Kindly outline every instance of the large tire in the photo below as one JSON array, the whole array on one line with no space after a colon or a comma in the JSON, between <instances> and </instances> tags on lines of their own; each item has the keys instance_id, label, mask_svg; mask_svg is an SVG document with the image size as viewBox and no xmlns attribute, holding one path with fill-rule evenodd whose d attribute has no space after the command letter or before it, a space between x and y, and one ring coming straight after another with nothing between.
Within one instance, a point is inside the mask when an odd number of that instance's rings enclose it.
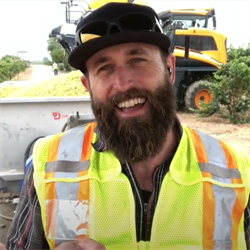
<instances>
[{"instance_id":1,"label":"large tire","mask_svg":"<svg viewBox=\"0 0 250 250\"><path fill-rule=\"evenodd\" d=\"M200 101L204 103L208 103L211 101L212 97L209 93L210 92L208 87L204 85L204 80L200 80L193 83L189 86L185 94L184 101L185 101L185 105L188 109L192 108L193 109L200 109L202 108L199 103Z\"/></svg>"}]
</instances>

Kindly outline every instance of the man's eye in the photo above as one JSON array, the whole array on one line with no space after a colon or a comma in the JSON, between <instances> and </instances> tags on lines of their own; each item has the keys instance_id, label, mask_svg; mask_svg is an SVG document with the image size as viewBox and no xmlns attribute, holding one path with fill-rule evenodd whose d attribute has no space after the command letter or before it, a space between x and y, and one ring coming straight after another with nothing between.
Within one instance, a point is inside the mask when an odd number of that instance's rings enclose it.
<instances>
[{"instance_id":1,"label":"man's eye","mask_svg":"<svg viewBox=\"0 0 250 250\"><path fill-rule=\"evenodd\" d=\"M105 71L110 69L113 67L110 65L106 65L98 69L98 72L103 71Z\"/></svg>"},{"instance_id":2,"label":"man's eye","mask_svg":"<svg viewBox=\"0 0 250 250\"><path fill-rule=\"evenodd\" d=\"M141 62L146 60L142 58L133 58L131 61L131 62L136 63Z\"/></svg>"}]
</instances>

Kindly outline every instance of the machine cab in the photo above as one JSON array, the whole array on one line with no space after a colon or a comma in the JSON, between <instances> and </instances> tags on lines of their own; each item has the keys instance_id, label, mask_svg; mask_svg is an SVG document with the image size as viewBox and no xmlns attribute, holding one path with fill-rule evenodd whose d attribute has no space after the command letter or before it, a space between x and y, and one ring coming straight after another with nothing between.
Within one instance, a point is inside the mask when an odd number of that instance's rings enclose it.
<instances>
[{"instance_id":1,"label":"machine cab","mask_svg":"<svg viewBox=\"0 0 250 250\"><path fill-rule=\"evenodd\" d=\"M216 21L215 12L214 8L210 8L206 9L181 9L169 10L159 13L158 15L162 23L163 28L166 33L168 30L172 29L172 26L181 25L186 27L187 28L194 27L199 28L216 29Z\"/></svg>"}]
</instances>

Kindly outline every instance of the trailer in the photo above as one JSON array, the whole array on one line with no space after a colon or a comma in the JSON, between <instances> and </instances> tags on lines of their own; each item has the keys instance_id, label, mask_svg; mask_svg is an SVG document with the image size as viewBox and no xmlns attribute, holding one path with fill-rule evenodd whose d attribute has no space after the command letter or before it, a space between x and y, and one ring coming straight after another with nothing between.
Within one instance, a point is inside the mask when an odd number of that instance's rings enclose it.
<instances>
[{"instance_id":1,"label":"trailer","mask_svg":"<svg viewBox=\"0 0 250 250\"><path fill-rule=\"evenodd\" d=\"M65 129L67 127L68 129L94 120L89 97L52 97L50 98L6 98L0 99L0 187L6 187L8 191L17 193L20 192L21 187L25 174L26 170L25 168L27 160L27 151L31 150L32 143L38 138L58 133Z\"/></svg>"}]
</instances>

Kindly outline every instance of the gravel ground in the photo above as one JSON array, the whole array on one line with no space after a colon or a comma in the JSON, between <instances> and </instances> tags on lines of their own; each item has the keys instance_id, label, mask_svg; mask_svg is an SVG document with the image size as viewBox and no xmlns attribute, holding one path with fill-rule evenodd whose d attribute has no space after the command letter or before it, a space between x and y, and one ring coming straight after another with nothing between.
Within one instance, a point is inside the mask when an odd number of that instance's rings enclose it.
<instances>
[{"instance_id":1,"label":"gravel ground","mask_svg":"<svg viewBox=\"0 0 250 250\"><path fill-rule=\"evenodd\" d=\"M8 231L11 223L11 220L3 218L2 219L2 215L8 217L13 218L16 205L14 205L11 203L2 203L4 204L0 204L0 233L1 231L0 237L0 241L1 243L5 243L7 234Z\"/></svg>"}]
</instances>

